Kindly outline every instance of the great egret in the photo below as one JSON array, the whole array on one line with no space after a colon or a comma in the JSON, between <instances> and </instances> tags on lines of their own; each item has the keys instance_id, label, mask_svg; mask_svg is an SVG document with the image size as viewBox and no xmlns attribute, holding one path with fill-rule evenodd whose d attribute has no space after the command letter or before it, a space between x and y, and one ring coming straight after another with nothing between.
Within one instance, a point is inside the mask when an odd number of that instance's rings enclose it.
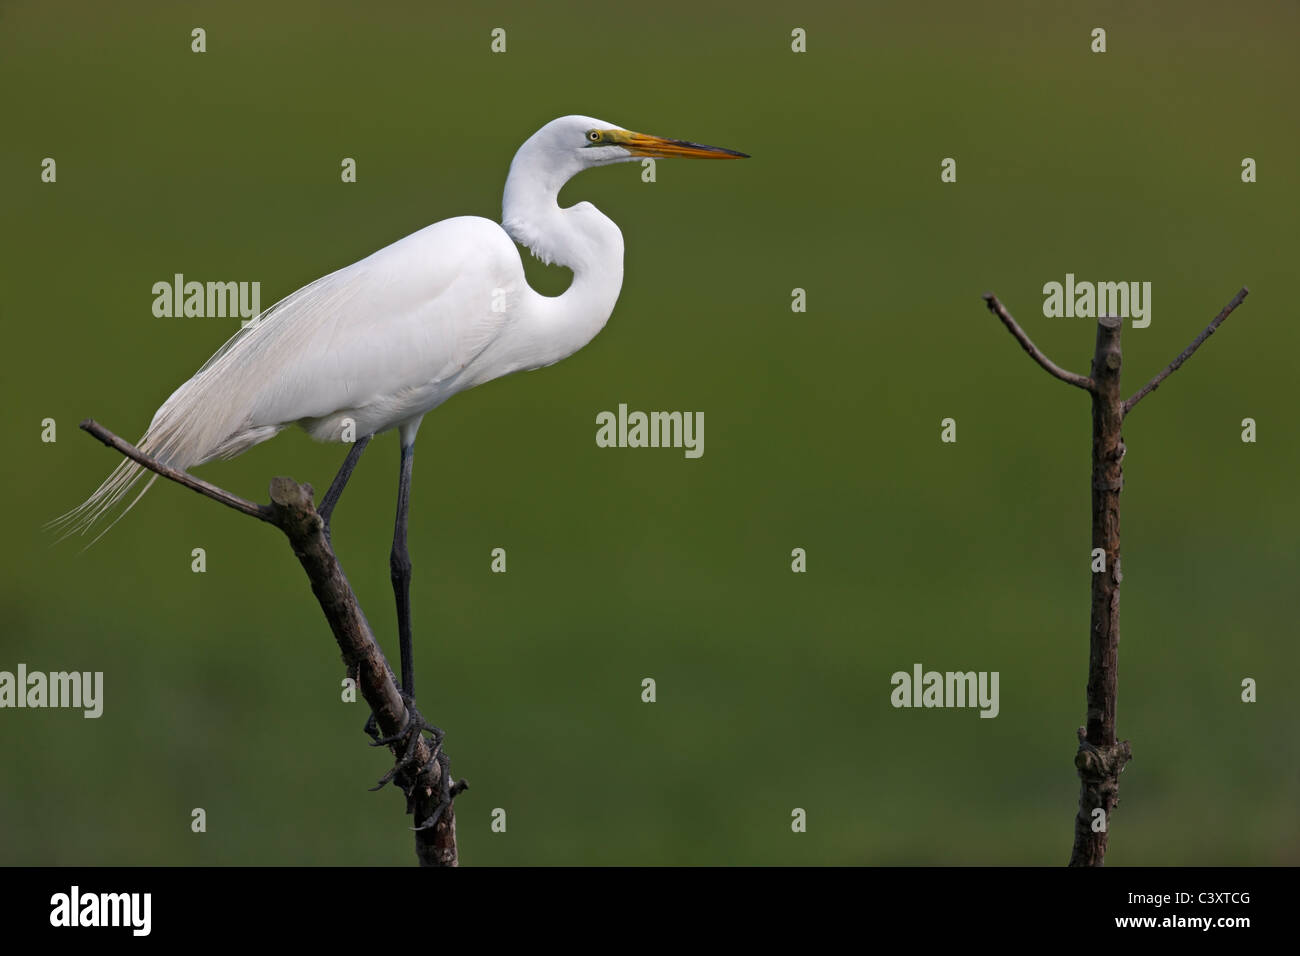
<instances>
[{"instance_id":1,"label":"great egret","mask_svg":"<svg viewBox=\"0 0 1300 956\"><path fill-rule=\"evenodd\" d=\"M318 510L326 523L371 436L396 427L400 437L400 476L390 568L397 607L403 694L414 700L409 591L411 570L406 538L414 441L423 416L458 392L507 374L551 365L585 346L605 326L621 290L624 246L620 229L588 201L562 209L556 200L562 185L584 169L647 157L744 158L746 153L633 132L595 118L573 115L551 121L529 138L515 154L505 185L502 224L478 217L458 217L435 223L289 295L236 334L160 406L138 447L166 464L182 469L237 455L296 423L319 441L355 441ZM126 459L84 504L55 521L69 533L85 534L110 514L142 476L141 466ZM568 267L574 276L568 289L556 298L540 295L528 286L516 241L543 261ZM157 478L153 477L113 521L126 514Z\"/></svg>"}]
</instances>

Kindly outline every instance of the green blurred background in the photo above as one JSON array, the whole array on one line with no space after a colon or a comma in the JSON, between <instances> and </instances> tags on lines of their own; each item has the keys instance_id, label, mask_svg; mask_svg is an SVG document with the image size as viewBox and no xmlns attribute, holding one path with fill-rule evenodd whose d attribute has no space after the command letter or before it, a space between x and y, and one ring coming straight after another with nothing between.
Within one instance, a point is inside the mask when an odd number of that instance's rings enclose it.
<instances>
[{"instance_id":1,"label":"green blurred background","mask_svg":"<svg viewBox=\"0 0 1300 956\"><path fill-rule=\"evenodd\" d=\"M625 231L627 280L609 327L571 360L459 395L425 420L416 458L411 534L421 707L445 729L454 771L472 783L456 808L464 864L1064 864L1077 800L1074 728L1083 721L1088 629L1089 401L1036 368L979 300L992 288L1059 364L1087 373L1094 323L1042 317L1042 283L1077 278L1153 282L1153 324L1125 332L1127 392L1174 357L1244 283L1253 295L1187 367L1139 409L1127 427L1120 730L1132 743L1108 864L1297 864L1298 752L1296 322L1297 7L1292 3L898 4L505 3L472 12L454 4L5 2L0 13L3 310L6 329L0 669L104 670L106 712L0 711L0 863L174 864L413 863L399 794L366 792L389 758L365 747L363 706L339 702L340 657L298 565L278 533L162 482L92 550L52 542L39 525L84 499L118 459L75 427L87 415L134 441L162 400L237 328L235 320L153 318L151 284L171 278L261 281L264 305L433 221L462 213L497 217L510 156L536 127L566 112L752 152L743 164L660 163L654 185L632 164L582 174L562 198L593 201ZM364 458L335 519L335 547L391 659L397 658L388 562L398 452L390 432ZM327 485L344 454L293 431L199 475L261 501L274 474ZM889 675L912 666L1000 671L1002 714L891 709ZM705 455L595 447L595 413L618 406L705 412ZM528 263L538 289L563 290L568 273ZM956 417L959 443L940 444L939 421ZM1242 678L1259 680L1259 703L1240 703ZM489 53L491 28L507 29L508 53ZM340 183L341 158L357 158L358 183ZM507 548L508 574L489 573L494 547ZM1094 26L1108 29L1108 53L1089 52ZM942 158L957 158L958 183L939 182ZM1244 156L1258 160L1259 183L1239 181ZM808 549L808 573L790 573L793 547ZM208 53L189 52L192 27L206 28ZM808 53L789 51L794 26L808 30ZM1258 444L1239 440L1245 416L1259 421ZM792 288L807 289L808 313L791 314ZM208 811L208 833L189 831L193 807ZM45 156L57 159L58 183L39 182ZM58 420L57 443L39 441L44 417ZM191 573L192 548L206 548L208 572ZM640 702L642 678L657 680L658 702ZM807 833L791 833L792 808L808 811ZM490 832L493 809L507 810L507 833Z\"/></svg>"}]
</instances>

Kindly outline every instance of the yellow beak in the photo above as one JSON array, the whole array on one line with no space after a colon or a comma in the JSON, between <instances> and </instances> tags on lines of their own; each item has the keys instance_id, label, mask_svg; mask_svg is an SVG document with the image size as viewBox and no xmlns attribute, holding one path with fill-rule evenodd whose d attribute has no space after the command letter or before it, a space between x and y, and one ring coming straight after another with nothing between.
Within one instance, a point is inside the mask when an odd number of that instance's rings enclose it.
<instances>
[{"instance_id":1,"label":"yellow beak","mask_svg":"<svg viewBox=\"0 0 1300 956\"><path fill-rule=\"evenodd\" d=\"M623 146L634 156L645 157L676 157L709 159L725 159L748 158L748 154L728 149L622 130L605 131L606 140L613 144Z\"/></svg>"}]
</instances>

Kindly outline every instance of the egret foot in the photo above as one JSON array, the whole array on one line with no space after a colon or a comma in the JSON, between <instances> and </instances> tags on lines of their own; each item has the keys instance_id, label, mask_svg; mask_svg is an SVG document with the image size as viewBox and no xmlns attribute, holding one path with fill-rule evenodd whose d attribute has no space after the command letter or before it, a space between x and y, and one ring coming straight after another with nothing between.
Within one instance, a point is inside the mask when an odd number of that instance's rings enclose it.
<instances>
[{"instance_id":1,"label":"egret foot","mask_svg":"<svg viewBox=\"0 0 1300 956\"><path fill-rule=\"evenodd\" d=\"M411 830L421 831L433 828L451 805L453 797L457 791L450 782L449 758L439 750L435 758L437 763L440 777L440 784L439 789L440 799L427 820L422 822L417 819L416 824ZM416 807L416 801L408 794L408 812L414 813Z\"/></svg>"},{"instance_id":2,"label":"egret foot","mask_svg":"<svg viewBox=\"0 0 1300 956\"><path fill-rule=\"evenodd\" d=\"M450 758L440 750L436 758L439 768L440 780L438 792L441 797L428 818L422 822L417 820L417 826L413 827L414 832L431 829L436 826L457 796L469 788L468 784L463 778L452 784L450 776ZM414 791L408 797L408 812L414 813L418 807Z\"/></svg>"},{"instance_id":3,"label":"egret foot","mask_svg":"<svg viewBox=\"0 0 1300 956\"><path fill-rule=\"evenodd\" d=\"M405 780L414 781L428 768L431 762L442 759L441 745L445 735L442 730L428 723L416 707L412 698L402 693L407 718L403 728L393 735L380 737L373 713L365 726L365 730L372 738L371 746L387 746L402 743L402 751L393 768L388 771L371 790L378 790L401 774ZM430 757L422 762L418 759L418 745L426 731L431 736L427 742L430 750ZM440 761L444 776L447 775L446 763ZM405 791L410 791L411 785L401 787Z\"/></svg>"}]
</instances>

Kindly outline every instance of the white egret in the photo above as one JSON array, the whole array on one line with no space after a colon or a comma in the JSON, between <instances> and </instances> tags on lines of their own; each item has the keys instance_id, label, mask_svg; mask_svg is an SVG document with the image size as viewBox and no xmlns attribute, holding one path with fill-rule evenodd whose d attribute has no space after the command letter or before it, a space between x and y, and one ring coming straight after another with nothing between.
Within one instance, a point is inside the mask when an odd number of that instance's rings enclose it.
<instances>
[{"instance_id":1,"label":"white egret","mask_svg":"<svg viewBox=\"0 0 1300 956\"><path fill-rule=\"evenodd\" d=\"M390 567L397 607L403 695L414 699L409 592L411 569L406 539L414 440L423 416L458 392L514 372L551 365L585 346L606 324L621 290L624 246L620 229L588 201L561 209L556 199L563 184L584 169L647 157L744 158L741 152L632 132L589 116L564 116L545 125L519 148L505 183L502 224L480 217L458 217L435 223L290 294L236 334L159 407L138 448L179 470L237 455L296 423L319 441L356 440L318 509L326 524L370 437L396 427L400 437L400 479ZM127 459L83 504L55 522L71 533L84 534L108 518L142 476L141 466ZM549 298L528 287L516 241L546 263L569 267L574 278L565 293ZM114 520L120 519L157 479L155 475Z\"/></svg>"}]
</instances>

